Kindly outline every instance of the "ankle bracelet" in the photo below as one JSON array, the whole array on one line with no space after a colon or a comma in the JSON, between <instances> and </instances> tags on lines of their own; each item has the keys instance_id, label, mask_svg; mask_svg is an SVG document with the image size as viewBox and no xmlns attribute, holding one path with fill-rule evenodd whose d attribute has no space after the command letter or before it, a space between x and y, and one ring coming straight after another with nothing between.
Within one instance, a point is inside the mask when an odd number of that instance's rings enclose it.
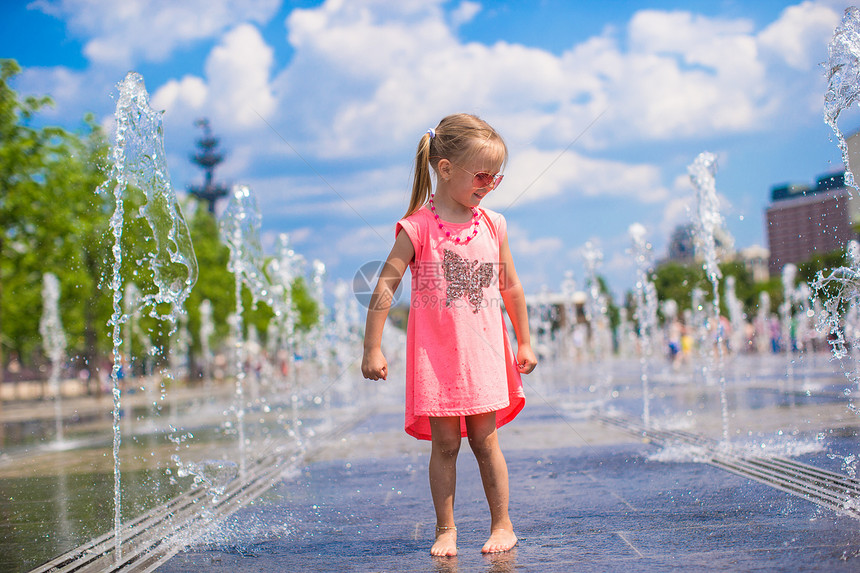
<instances>
[{"instance_id":1,"label":"ankle bracelet","mask_svg":"<svg viewBox=\"0 0 860 573\"><path fill-rule=\"evenodd\" d=\"M438 524L435 528L436 532L452 530L454 531L458 530L456 526L438 526Z\"/></svg>"}]
</instances>

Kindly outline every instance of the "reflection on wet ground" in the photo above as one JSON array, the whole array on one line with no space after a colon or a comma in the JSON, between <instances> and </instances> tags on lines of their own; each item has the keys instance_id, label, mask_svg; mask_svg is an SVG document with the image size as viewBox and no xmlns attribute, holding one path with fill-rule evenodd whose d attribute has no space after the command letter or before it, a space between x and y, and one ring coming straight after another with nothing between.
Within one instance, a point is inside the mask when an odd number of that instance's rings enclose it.
<instances>
[{"instance_id":1,"label":"reflection on wet ground","mask_svg":"<svg viewBox=\"0 0 860 573\"><path fill-rule=\"evenodd\" d=\"M564 387L532 378L528 405L519 419L500 431L511 479L511 508L521 543L510 554L483 556L479 551L488 533L488 515L476 465L467 448L462 449L458 470L457 512L460 555L452 560L429 557L434 522L427 479L427 446L402 436L400 411L374 416L342 443L325 447L299 477L278 485L254 504L235 514L201 543L174 557L161 571L205 570L366 571L661 571L678 570L857 571L860 534L857 521L767 486L685 458L683 454L661 455L656 447L596 423L589 417L596 406L635 415L642 405L635 397L635 376L626 375L629 384L589 389ZM794 396L788 398L784 380L775 377L738 380L729 396L733 444L755 450L785 455L820 468L845 473L843 455L857 449L856 422L844 404L844 381L834 374L804 385L797 381ZM652 406L657 422L714 437L720 436L719 401L716 388L703 388L669 377L655 386ZM619 397L602 404L599 395L614 391Z\"/></svg>"},{"instance_id":2,"label":"reflection on wet ground","mask_svg":"<svg viewBox=\"0 0 860 573\"><path fill-rule=\"evenodd\" d=\"M655 446L594 420L597 411L641 416L642 403L637 364L614 363L610 371L586 365L542 365L540 372L526 379L527 407L518 419L500 432L511 475L511 507L521 544L509 554L487 557L479 552L488 532L488 515L475 463L466 446L461 451L457 498L460 556L445 561L428 556L434 523L427 479L428 444L408 437L402 432L402 385L395 381L377 387L373 413L356 429L331 441L313 440L314 428L368 414L369 409L347 404L328 410L313 407L300 412L307 445L301 475L285 480L158 569L164 571L208 570L361 571L594 571L628 569L655 571L683 568L849 571L860 567L857 521L793 496ZM0 457L0 571L26 571L110 529L112 516L112 464L109 439L95 430L83 438L60 449L45 441L5 449ZM756 450L786 456L843 474L854 469L850 457L857 454L857 420L847 407L844 378L838 368L820 359L814 369L795 367L793 380L783 375L785 362L753 360L736 365L728 394L732 443ZM181 454L183 462L236 458L235 436L223 424L225 403L215 400L190 406L179 401L171 421L128 420L122 450L124 513L128 519L188 488L191 478L177 478L170 456ZM696 371L666 371L652 377L651 417L657 425L719 439L721 430L718 388L703 386ZM251 412L249 435L256 445L289 439L284 422L285 407Z\"/></svg>"},{"instance_id":3,"label":"reflection on wet ground","mask_svg":"<svg viewBox=\"0 0 860 573\"><path fill-rule=\"evenodd\" d=\"M409 455L381 460L327 461L309 465L298 479L280 484L252 506L241 510L200 544L173 558L161 571L211 570L256 571L622 571L702 570L857 571L857 559L842 560L860 548L860 532L854 519L840 517L802 500L711 467L693 463L667 463L648 460L649 448L640 444L507 452L511 478L512 510L521 543L509 554L486 557L479 552L488 532L488 516L475 461L464 454L459 464L457 502L460 556L452 560L429 557L434 522L427 481L426 455Z\"/></svg>"}]
</instances>

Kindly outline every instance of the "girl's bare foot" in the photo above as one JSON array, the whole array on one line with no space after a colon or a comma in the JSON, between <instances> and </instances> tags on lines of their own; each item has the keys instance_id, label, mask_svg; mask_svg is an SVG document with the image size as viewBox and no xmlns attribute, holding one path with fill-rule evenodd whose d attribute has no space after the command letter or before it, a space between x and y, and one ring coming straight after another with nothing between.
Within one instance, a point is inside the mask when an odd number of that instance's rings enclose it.
<instances>
[{"instance_id":1,"label":"girl's bare foot","mask_svg":"<svg viewBox=\"0 0 860 573\"><path fill-rule=\"evenodd\" d=\"M496 529L491 531L491 534L488 540L482 548L482 554L505 552L511 550L517 543L517 538L512 529Z\"/></svg>"},{"instance_id":2,"label":"girl's bare foot","mask_svg":"<svg viewBox=\"0 0 860 573\"><path fill-rule=\"evenodd\" d=\"M435 542L431 548L430 552L432 556L452 557L457 555L457 528L453 526L446 527L442 526L436 526L436 538Z\"/></svg>"}]
</instances>

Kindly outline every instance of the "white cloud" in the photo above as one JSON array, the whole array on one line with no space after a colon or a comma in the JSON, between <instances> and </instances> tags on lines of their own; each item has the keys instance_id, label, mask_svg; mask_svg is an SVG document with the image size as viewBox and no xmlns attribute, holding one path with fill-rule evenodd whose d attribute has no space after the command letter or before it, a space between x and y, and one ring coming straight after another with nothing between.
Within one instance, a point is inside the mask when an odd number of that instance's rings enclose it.
<instances>
[{"instance_id":1,"label":"white cloud","mask_svg":"<svg viewBox=\"0 0 860 573\"><path fill-rule=\"evenodd\" d=\"M788 36L774 31L757 36L751 21L711 18L686 12L639 11L626 29L593 37L558 55L540 49L501 41L491 45L461 42L455 35L455 15L446 17L440 0L429 2L328 2L317 8L294 11L287 20L288 37L296 55L274 82L284 111L281 120L303 136L316 154L329 158L371 157L414 146L425 130L451 111L474 111L495 125L513 144L560 148L575 140L584 149L641 141L707 137L760 129L796 106L796 93L788 97L783 86L788 83L808 92L816 88L814 70L781 71L777 76L767 67L775 39ZM803 40L803 48L813 58L832 10L822 6L803 4L796 11L786 10L772 28L788 29ZM606 113L591 130L582 131L602 112Z\"/></svg>"},{"instance_id":2,"label":"white cloud","mask_svg":"<svg viewBox=\"0 0 860 573\"><path fill-rule=\"evenodd\" d=\"M13 80L13 87L22 94L44 95L49 94L54 102L53 106L43 109L39 114L53 119L62 118L67 121L76 121L83 117L84 113L98 109L105 109L110 102L110 94L116 83L123 78L119 76L109 76L101 70L76 71L62 66L45 68L33 67L24 68L21 74Z\"/></svg>"},{"instance_id":3,"label":"white cloud","mask_svg":"<svg viewBox=\"0 0 860 573\"><path fill-rule=\"evenodd\" d=\"M59 66L50 68L24 68L19 75L12 79L12 86L23 95L38 95L51 94L54 105L44 108L41 113L52 114L71 97L75 97L80 92L83 82L83 76L65 67Z\"/></svg>"},{"instance_id":4,"label":"white cloud","mask_svg":"<svg viewBox=\"0 0 860 573\"><path fill-rule=\"evenodd\" d=\"M477 14L481 11L482 7L479 3L466 0L461 3L451 14L451 21L453 26L457 27L472 21Z\"/></svg>"},{"instance_id":5,"label":"white cloud","mask_svg":"<svg viewBox=\"0 0 860 573\"><path fill-rule=\"evenodd\" d=\"M694 207L694 197L691 189L689 194L676 196L667 201L663 210L662 219L659 223L658 228L660 235L665 236L669 236L673 229L679 225L688 224L691 220L691 214Z\"/></svg>"},{"instance_id":6,"label":"white cloud","mask_svg":"<svg viewBox=\"0 0 860 573\"><path fill-rule=\"evenodd\" d=\"M211 2L41 0L34 5L67 20L70 31L84 39L92 68L79 73L60 68L26 70L21 83L54 95L60 107L88 109L98 96L107 101L111 86L119 79L114 65L159 60L197 42L214 42L203 70L188 70L155 90L153 105L167 110L166 132L183 123L184 134L167 133L174 149L192 149L193 119L205 115L226 143L227 161L218 169L220 178L251 178L267 219L299 214L316 223L328 216L339 222L358 213L375 226L380 219L400 216L407 200L409 161L420 136L443 116L454 111L476 112L500 129L512 151L504 184L487 198L486 206L502 210L511 204L566 197L604 198L626 217L631 207L647 214L655 236L688 219L685 206L693 192L670 180L676 173L663 171L650 148L631 160L630 150L669 142L684 144L766 130L790 122L819 121L824 79L816 64L826 58L826 46L840 13L830 2L806 2L786 8L774 22L759 31L751 20L714 18L683 11L639 11L624 28L608 29L558 52L502 41L490 45L460 40L458 26L475 18L479 3L436 0L330 0L315 8L294 10L285 22L291 57L283 68L275 69L273 50L253 24L269 20L280 5L274 0L241 3ZM534 260L537 253L561 249L560 238L530 238L525 231L512 248ZM324 248L337 260L340 246L357 251L369 245L352 239L346 224ZM297 165L296 150L327 178L291 175L279 162ZM608 269L616 263L621 237L607 244ZM363 237L385 248L376 233ZM381 235L389 239L390 225Z\"/></svg>"},{"instance_id":7,"label":"white cloud","mask_svg":"<svg viewBox=\"0 0 860 573\"><path fill-rule=\"evenodd\" d=\"M270 116L275 110L277 102L269 82L273 59L273 49L267 45L257 29L249 24L241 24L223 36L222 40L210 53L206 62L206 79L187 75L180 80L170 80L155 92L152 99L154 107L165 109L168 115L172 114L193 117L206 114L221 131L259 130L266 127L261 117Z\"/></svg>"},{"instance_id":8,"label":"white cloud","mask_svg":"<svg viewBox=\"0 0 860 573\"><path fill-rule=\"evenodd\" d=\"M731 21L718 20L683 12L662 12L647 10L635 14L628 27L628 50L622 53L617 45L603 47L608 57L612 57L616 63L603 87L610 96L612 123L614 127L627 126L625 135L633 135L643 139L664 139L731 132L755 127L768 103L769 94L765 81L765 68L759 60L751 24L743 20Z\"/></svg>"},{"instance_id":9,"label":"white cloud","mask_svg":"<svg viewBox=\"0 0 860 573\"><path fill-rule=\"evenodd\" d=\"M179 80L170 80L160 88L152 97L153 108L166 110L180 108L191 110L199 110L203 108L208 97L208 86L200 77L187 75Z\"/></svg>"},{"instance_id":10,"label":"white cloud","mask_svg":"<svg viewBox=\"0 0 860 573\"><path fill-rule=\"evenodd\" d=\"M840 21L840 14L835 10L823 5L807 1L797 5L787 7L778 20L764 29L758 36L761 46L783 60L791 67L801 70L810 70L823 60L822 55L826 56L826 47Z\"/></svg>"},{"instance_id":11,"label":"white cloud","mask_svg":"<svg viewBox=\"0 0 860 573\"><path fill-rule=\"evenodd\" d=\"M623 249L617 249L611 253L611 256L604 261L603 270L616 273L625 272L632 274L631 270L636 268L630 254Z\"/></svg>"},{"instance_id":12,"label":"white cloud","mask_svg":"<svg viewBox=\"0 0 860 573\"><path fill-rule=\"evenodd\" d=\"M62 67L44 68L26 68L15 84L25 93L50 93L57 103L55 111L47 110L47 117L81 117L84 112L112 107L110 96L125 72L118 72L113 64L132 65L152 55L140 52L139 42L164 51L164 56L188 38L198 38L222 32L226 26L245 18L262 20L268 0L242 3L243 9L226 3L216 3L208 14L208 3L138 2L85 2L81 0L67 0L52 2L46 0L31 4L44 12L68 19L68 26L80 34L96 36L87 45L105 46L115 60L105 62L96 59L90 67L79 71ZM262 123L257 112L264 116L273 113L277 102L269 82L274 53L254 26L240 23L222 37L207 59L206 78L188 74L178 79L169 80L152 93L152 104L155 109L165 109L168 113L193 118L207 114L221 130L257 128ZM100 35L113 22L123 22L114 29L116 46ZM170 26L161 26L162 20L171 20ZM208 15L197 16L195 10Z\"/></svg>"},{"instance_id":13,"label":"white cloud","mask_svg":"<svg viewBox=\"0 0 860 573\"><path fill-rule=\"evenodd\" d=\"M307 227L293 228L288 234L290 245L294 247L305 243L310 239L314 239L314 232L312 228ZM275 253L279 245L280 237L283 231L264 231L261 236L261 243L265 253Z\"/></svg>"},{"instance_id":14,"label":"white cloud","mask_svg":"<svg viewBox=\"0 0 860 573\"><path fill-rule=\"evenodd\" d=\"M523 200L534 200L564 193L631 198L648 203L667 197L657 166L588 157L585 151L635 142L711 136L758 129L792 107L812 101L809 70L775 78L763 54L779 53L795 65L801 61L781 45L799 37L803 54L815 53L814 45L826 41L825 27L835 11L809 2L790 8L757 36L750 21L716 19L684 12L639 11L624 30L595 36L558 55L536 48L503 42L487 45L458 41L453 27L480 7L465 1L446 16L441 0L392 3L375 0L344 2L331 0L316 8L293 11L286 23L295 54L286 68L274 71L273 51L253 25L242 22L222 35L207 58L204 77L189 75L165 83L153 96L154 107L166 108L168 117L209 117L219 134L247 136L233 144L230 169L238 172L252 164L262 139L272 159L293 154L268 128L261 117L312 161L320 159L382 158L413 148L424 131L450 111L475 111L503 132L513 150L508 179L488 204L505 205L524 190ZM196 33L177 23L153 32L154 23L171 15L185 23L192 20L185 12L197 4L156 3L145 9L140 2L120 3L100 11L74 0L38 4L43 10L66 15L73 29L93 35L93 41L121 35L129 50L143 51L138 35L167 51L196 38L227 31L227 20L266 20L274 8L268 2L256 2L242 9L219 3ZM86 97L80 75L55 73L51 93L75 92L80 99ZM534 185L529 185L564 147L576 141L576 150L567 151ZM604 112L591 129L587 126Z\"/></svg>"},{"instance_id":15,"label":"white cloud","mask_svg":"<svg viewBox=\"0 0 860 573\"><path fill-rule=\"evenodd\" d=\"M257 196L262 210L271 216L282 217L290 216L347 217L362 219L366 221L376 221L380 211L389 212L393 210L399 215L405 211L408 201L408 192L404 186L397 186L398 180L403 178L403 173L398 169L375 169L364 171L355 171L343 176L332 175L324 179L314 175L257 177L246 180ZM380 235L384 242L393 242L393 221L389 229Z\"/></svg>"},{"instance_id":16,"label":"white cloud","mask_svg":"<svg viewBox=\"0 0 860 573\"><path fill-rule=\"evenodd\" d=\"M393 226L388 226L372 227L363 225L346 230L342 236L334 243L335 249L340 256L347 256L366 257L374 250L381 252L385 251L385 256L394 242ZM390 238L386 246L385 239L380 240L380 237Z\"/></svg>"},{"instance_id":17,"label":"white cloud","mask_svg":"<svg viewBox=\"0 0 860 573\"><path fill-rule=\"evenodd\" d=\"M663 237L668 237L677 226L692 223L696 206L696 192L688 175L679 175L675 178L671 198L666 201L662 213L662 218L658 223L655 230L657 234ZM718 192L719 212L725 220L734 209L732 202L726 195ZM717 184L719 188L719 174L717 174ZM721 153L720 158L726 155Z\"/></svg>"},{"instance_id":18,"label":"white cloud","mask_svg":"<svg viewBox=\"0 0 860 573\"><path fill-rule=\"evenodd\" d=\"M287 119L303 125L318 154L329 157L369 156L417 141L420 133L452 109L452 89L439 79L447 74L451 47L459 45L453 35L438 2L327 2L319 8L293 11L287 22L289 41L296 51L293 61L279 79L279 89L285 98L299 105L287 109Z\"/></svg>"},{"instance_id":19,"label":"white cloud","mask_svg":"<svg viewBox=\"0 0 860 573\"><path fill-rule=\"evenodd\" d=\"M211 100L216 117L230 123L231 117L237 125L244 127L261 125L260 116L266 117L274 111L276 101L268 82L273 60L273 50L265 42L257 29L249 24L241 24L225 35L221 43L213 49L206 63L206 71L211 90L218 95Z\"/></svg>"},{"instance_id":20,"label":"white cloud","mask_svg":"<svg viewBox=\"0 0 860 573\"><path fill-rule=\"evenodd\" d=\"M135 0L36 0L30 6L66 21L71 33L87 39L83 52L93 62L121 67L131 65L141 58L147 61L164 61L176 49L196 41L211 38L242 21L265 23L272 17L280 5L280 0L245 0L238 2L226 0Z\"/></svg>"},{"instance_id":21,"label":"white cloud","mask_svg":"<svg viewBox=\"0 0 860 573\"><path fill-rule=\"evenodd\" d=\"M543 237L531 238L527 230L520 226L515 224L509 224L508 231L509 246L514 257L515 263L522 258L534 259L535 257L546 258L558 252L563 248L564 244L561 238L557 237Z\"/></svg>"},{"instance_id":22,"label":"white cloud","mask_svg":"<svg viewBox=\"0 0 860 573\"><path fill-rule=\"evenodd\" d=\"M548 151L526 149L513 152L503 184L485 199L487 207L506 208L510 205L536 201L560 195L594 197L624 197L647 203L664 200L669 192L662 187L660 168L645 164L630 164L619 161L590 158L571 151L556 150Z\"/></svg>"}]
</instances>

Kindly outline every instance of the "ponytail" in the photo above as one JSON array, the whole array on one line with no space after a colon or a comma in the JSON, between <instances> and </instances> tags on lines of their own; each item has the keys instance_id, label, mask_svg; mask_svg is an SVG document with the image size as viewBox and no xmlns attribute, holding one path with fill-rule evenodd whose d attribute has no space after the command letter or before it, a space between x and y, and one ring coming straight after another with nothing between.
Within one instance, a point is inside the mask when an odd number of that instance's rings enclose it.
<instances>
[{"instance_id":1,"label":"ponytail","mask_svg":"<svg viewBox=\"0 0 860 573\"><path fill-rule=\"evenodd\" d=\"M423 135L418 145L415 160L415 169L412 190L409 207L403 218L407 217L418 211L427 201L432 192L432 183L430 171L430 163L432 139L430 129L424 136Z\"/></svg>"},{"instance_id":2,"label":"ponytail","mask_svg":"<svg viewBox=\"0 0 860 573\"><path fill-rule=\"evenodd\" d=\"M447 116L441 120L436 128L429 129L420 139L416 153L413 184L409 207L404 218L418 212L427 201L432 193L431 169L436 169L442 157L451 161L466 159L472 154L481 151L488 151L502 167L507 159L507 148L501 136L488 124L476 116L468 114L461 113Z\"/></svg>"}]
</instances>

